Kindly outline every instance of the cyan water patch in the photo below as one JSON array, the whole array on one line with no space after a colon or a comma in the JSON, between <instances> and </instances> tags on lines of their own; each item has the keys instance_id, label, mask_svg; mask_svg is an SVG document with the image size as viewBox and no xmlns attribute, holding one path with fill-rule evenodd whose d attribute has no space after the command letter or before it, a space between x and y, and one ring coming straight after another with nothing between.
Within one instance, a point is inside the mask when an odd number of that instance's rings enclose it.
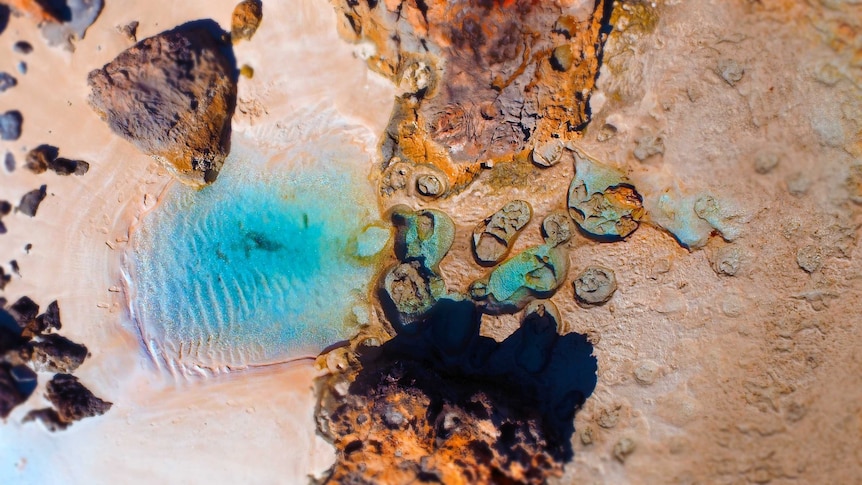
<instances>
[{"instance_id":1,"label":"cyan water patch","mask_svg":"<svg viewBox=\"0 0 862 485\"><path fill-rule=\"evenodd\" d=\"M383 231L372 189L367 180L367 157L357 145L324 138L311 146L301 144L288 150L263 154L248 147L248 141L234 140L231 153L216 184L199 190L174 183L161 202L136 228L127 260L131 312L156 362L172 366L221 368L278 362L319 353L323 348L350 337L356 330L354 323L368 313L367 295L375 270L375 256L387 243L388 231Z\"/></svg>"}]
</instances>

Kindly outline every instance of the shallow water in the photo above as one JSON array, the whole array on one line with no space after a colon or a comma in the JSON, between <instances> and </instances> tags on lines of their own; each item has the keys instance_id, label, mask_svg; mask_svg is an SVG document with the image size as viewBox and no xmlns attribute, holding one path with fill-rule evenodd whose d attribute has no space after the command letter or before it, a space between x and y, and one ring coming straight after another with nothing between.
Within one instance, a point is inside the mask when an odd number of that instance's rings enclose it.
<instances>
[{"instance_id":1,"label":"shallow water","mask_svg":"<svg viewBox=\"0 0 862 485\"><path fill-rule=\"evenodd\" d=\"M350 337L368 315L367 291L374 273L374 257L367 257L384 246L389 233L379 228L379 216L366 174L369 166L355 147L326 149L317 144L314 160L302 146L289 150L251 150L249 141L237 140L217 182L199 191L176 183L169 188L157 208L148 214L134 231L126 263L130 292L130 310L156 363L188 369L198 366L215 369L277 362L316 354L328 346ZM342 141L328 146L345 146Z\"/></svg>"}]
</instances>

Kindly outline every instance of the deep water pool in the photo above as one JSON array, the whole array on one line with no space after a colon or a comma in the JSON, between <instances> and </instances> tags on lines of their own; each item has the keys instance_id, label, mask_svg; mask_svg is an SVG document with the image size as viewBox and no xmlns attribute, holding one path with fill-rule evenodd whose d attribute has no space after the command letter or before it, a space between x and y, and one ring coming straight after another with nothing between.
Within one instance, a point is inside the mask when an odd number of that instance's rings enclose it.
<instances>
[{"instance_id":1,"label":"deep water pool","mask_svg":"<svg viewBox=\"0 0 862 485\"><path fill-rule=\"evenodd\" d=\"M316 354L328 346L350 337L369 315L368 290L375 271L375 256L388 241L389 233L381 224L373 193L367 178L368 163L356 146L327 145L286 150L250 149L250 143L235 140L229 157L216 183L199 191L173 182L156 208L149 212L133 231L124 267L129 290L129 309L146 346L158 364L174 369L221 369L285 361Z\"/></svg>"}]
</instances>

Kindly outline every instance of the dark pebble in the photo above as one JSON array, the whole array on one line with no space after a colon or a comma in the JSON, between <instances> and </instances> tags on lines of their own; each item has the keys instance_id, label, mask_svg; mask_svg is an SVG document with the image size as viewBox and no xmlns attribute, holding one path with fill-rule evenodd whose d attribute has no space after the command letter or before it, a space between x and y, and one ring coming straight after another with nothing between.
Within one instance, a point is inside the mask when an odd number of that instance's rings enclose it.
<instances>
[{"instance_id":1,"label":"dark pebble","mask_svg":"<svg viewBox=\"0 0 862 485\"><path fill-rule=\"evenodd\" d=\"M0 93L1 93L17 85L17 80L11 75L5 72L0 72Z\"/></svg>"},{"instance_id":2,"label":"dark pebble","mask_svg":"<svg viewBox=\"0 0 862 485\"><path fill-rule=\"evenodd\" d=\"M43 185L38 189L32 190L23 196L19 205L18 210L22 213L31 217L35 216L39 207L39 206L46 196L47 185Z\"/></svg>"},{"instance_id":3,"label":"dark pebble","mask_svg":"<svg viewBox=\"0 0 862 485\"><path fill-rule=\"evenodd\" d=\"M23 122L23 118L20 112L16 110L12 110L0 115L0 139L10 141L15 141L21 136L21 126Z\"/></svg>"},{"instance_id":4,"label":"dark pebble","mask_svg":"<svg viewBox=\"0 0 862 485\"><path fill-rule=\"evenodd\" d=\"M23 41L17 41L13 46L13 51L19 54L26 55L30 54L33 50L32 46L29 42Z\"/></svg>"}]
</instances>

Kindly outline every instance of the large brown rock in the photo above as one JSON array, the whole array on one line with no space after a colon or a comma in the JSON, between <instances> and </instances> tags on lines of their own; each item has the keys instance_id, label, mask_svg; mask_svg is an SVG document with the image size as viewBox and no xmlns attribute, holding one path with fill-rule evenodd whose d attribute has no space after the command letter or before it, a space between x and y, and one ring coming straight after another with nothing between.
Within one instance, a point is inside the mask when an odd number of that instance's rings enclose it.
<instances>
[{"instance_id":1,"label":"large brown rock","mask_svg":"<svg viewBox=\"0 0 862 485\"><path fill-rule=\"evenodd\" d=\"M143 40L127 50L102 68L91 72L87 80L91 88L90 104L109 125L113 131L135 144L140 150L157 158L182 182L194 186L202 186L214 181L229 150L231 119L236 103L236 71L229 44L223 41L224 34L214 21L207 20L188 23L174 29Z\"/></svg>"},{"instance_id":2,"label":"large brown rock","mask_svg":"<svg viewBox=\"0 0 862 485\"><path fill-rule=\"evenodd\" d=\"M61 421L68 423L89 417L102 415L112 407L112 403L100 399L79 382L77 378L69 374L56 374L48 384L46 396L56 409Z\"/></svg>"}]
</instances>

